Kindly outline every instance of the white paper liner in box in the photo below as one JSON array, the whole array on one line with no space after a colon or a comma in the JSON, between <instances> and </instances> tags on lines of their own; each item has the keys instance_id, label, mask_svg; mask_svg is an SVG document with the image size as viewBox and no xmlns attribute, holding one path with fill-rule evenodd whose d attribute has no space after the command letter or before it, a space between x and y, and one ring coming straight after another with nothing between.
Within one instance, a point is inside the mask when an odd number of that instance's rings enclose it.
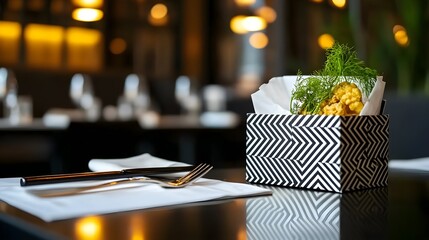
<instances>
[{"instance_id":1,"label":"white paper liner in box","mask_svg":"<svg viewBox=\"0 0 429 240\"><path fill-rule=\"evenodd\" d=\"M272 78L269 82L260 86L259 90L251 95L255 113L264 114L291 114L290 109L290 100L294 89L297 76L290 75L288 76L276 77ZM363 96L364 102L364 106L360 114L361 115L377 115L379 114L384 93L385 83L382 76L378 76L374 87L369 96ZM305 78L309 76L301 76Z\"/></svg>"}]
</instances>

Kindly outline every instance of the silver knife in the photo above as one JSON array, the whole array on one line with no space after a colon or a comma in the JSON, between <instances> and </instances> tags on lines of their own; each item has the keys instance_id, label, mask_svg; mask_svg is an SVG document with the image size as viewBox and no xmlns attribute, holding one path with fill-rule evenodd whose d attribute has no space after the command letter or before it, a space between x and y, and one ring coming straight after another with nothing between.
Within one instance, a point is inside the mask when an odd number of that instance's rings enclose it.
<instances>
[{"instance_id":1,"label":"silver knife","mask_svg":"<svg viewBox=\"0 0 429 240\"><path fill-rule=\"evenodd\" d=\"M142 176L148 176L153 175L170 173L181 172L192 170L195 166L181 166L177 167L167 167L145 168L136 168L126 169L119 171L92 172L71 173L63 174L44 175L36 176L32 176L22 177L20 180L20 185L24 187L24 186L28 186L46 184L59 183L75 181L96 180L102 180L120 178L124 178Z\"/></svg>"}]
</instances>

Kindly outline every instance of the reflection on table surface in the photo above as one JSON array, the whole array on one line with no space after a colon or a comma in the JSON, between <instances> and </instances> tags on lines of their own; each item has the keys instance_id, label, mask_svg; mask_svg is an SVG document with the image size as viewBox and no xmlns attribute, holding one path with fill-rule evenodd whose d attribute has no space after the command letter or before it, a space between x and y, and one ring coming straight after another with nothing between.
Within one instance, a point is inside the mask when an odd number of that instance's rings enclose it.
<instances>
[{"instance_id":1,"label":"reflection on table surface","mask_svg":"<svg viewBox=\"0 0 429 240\"><path fill-rule=\"evenodd\" d=\"M260 198L250 199L246 202L247 232L248 239L341 239L351 239L355 238L362 239L369 235L379 239L383 239L387 232L387 188L379 188L341 194L298 189L271 187L267 187L273 190L273 196L270 198Z\"/></svg>"},{"instance_id":2,"label":"reflection on table surface","mask_svg":"<svg viewBox=\"0 0 429 240\"><path fill-rule=\"evenodd\" d=\"M42 239L58 239L62 238L79 239L240 239L423 239L428 236L429 174L389 172L389 188L379 188L341 194L298 189L264 186L273 190L272 196L224 200L191 204L179 206L92 216L49 223L44 222L5 203L0 203L0 229L3 236L16 239L40 237ZM215 169L208 177L232 181L244 181L245 172L243 168L236 169Z\"/></svg>"}]
</instances>

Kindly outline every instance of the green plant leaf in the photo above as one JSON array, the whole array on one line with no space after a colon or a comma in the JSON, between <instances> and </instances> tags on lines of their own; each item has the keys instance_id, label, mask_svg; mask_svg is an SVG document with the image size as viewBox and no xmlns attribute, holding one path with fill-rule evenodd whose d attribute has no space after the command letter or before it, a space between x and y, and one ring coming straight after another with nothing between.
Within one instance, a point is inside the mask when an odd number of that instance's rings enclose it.
<instances>
[{"instance_id":1,"label":"green plant leaf","mask_svg":"<svg viewBox=\"0 0 429 240\"><path fill-rule=\"evenodd\" d=\"M332 92L336 85L340 84L342 82L353 82L359 86L364 95L368 96L375 85L377 74L376 70L366 67L363 61L358 58L355 50L349 46L335 43L333 47L327 50L326 55L327 59L326 59L323 70L315 71L310 77L303 77L299 71L294 91L292 92L291 103L291 112L294 114L319 114L320 110L320 106L322 102L332 97Z\"/></svg>"}]
</instances>

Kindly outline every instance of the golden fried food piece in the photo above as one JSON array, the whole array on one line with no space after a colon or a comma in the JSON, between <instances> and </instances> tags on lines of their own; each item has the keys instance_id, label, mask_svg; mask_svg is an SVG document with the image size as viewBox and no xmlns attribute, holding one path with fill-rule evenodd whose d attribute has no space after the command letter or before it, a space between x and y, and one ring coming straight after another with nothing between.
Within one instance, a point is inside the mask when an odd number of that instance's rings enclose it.
<instances>
[{"instance_id":1,"label":"golden fried food piece","mask_svg":"<svg viewBox=\"0 0 429 240\"><path fill-rule=\"evenodd\" d=\"M362 95L360 89L353 83L347 82L343 82L334 87L333 94L332 98L325 101L321 104L321 114L326 115L359 115L363 107L362 99Z\"/></svg>"},{"instance_id":2,"label":"golden fried food piece","mask_svg":"<svg viewBox=\"0 0 429 240\"><path fill-rule=\"evenodd\" d=\"M326 105L322 108L322 114L325 115L346 115L346 105L340 102L336 102L338 103L333 103Z\"/></svg>"}]
</instances>

